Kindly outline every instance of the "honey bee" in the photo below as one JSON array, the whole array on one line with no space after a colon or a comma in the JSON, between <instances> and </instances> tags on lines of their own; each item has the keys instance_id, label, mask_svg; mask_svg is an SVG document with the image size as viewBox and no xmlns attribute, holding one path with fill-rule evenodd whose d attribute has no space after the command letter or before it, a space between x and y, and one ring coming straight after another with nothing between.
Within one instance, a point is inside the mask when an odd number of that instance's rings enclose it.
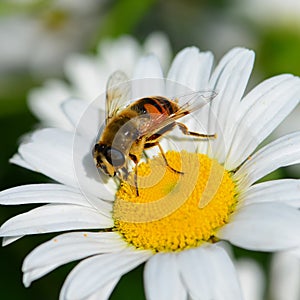
<instances>
[{"instance_id":1,"label":"honey bee","mask_svg":"<svg viewBox=\"0 0 300 300\"><path fill-rule=\"evenodd\" d=\"M109 78L106 91L106 118L105 127L93 149L93 155L96 166L105 174L111 177L116 176L123 180L129 175L128 166L130 159L135 165L134 169L136 194L139 195L137 180L137 166L140 161L145 150L152 147L157 146L160 151L165 163L168 168L177 173L181 173L170 166L159 142L161 138L177 126L179 127L183 134L204 139L212 139L217 136L214 134L205 134L189 131L187 126L177 120L197 110L214 98L217 93L211 92L205 92L207 96L203 96L199 93L193 93L193 96L180 107L177 98L173 100L162 96L153 96L145 97L128 104L129 92L129 85L124 84L129 81L127 77L122 71L117 71Z\"/></svg>"}]
</instances>

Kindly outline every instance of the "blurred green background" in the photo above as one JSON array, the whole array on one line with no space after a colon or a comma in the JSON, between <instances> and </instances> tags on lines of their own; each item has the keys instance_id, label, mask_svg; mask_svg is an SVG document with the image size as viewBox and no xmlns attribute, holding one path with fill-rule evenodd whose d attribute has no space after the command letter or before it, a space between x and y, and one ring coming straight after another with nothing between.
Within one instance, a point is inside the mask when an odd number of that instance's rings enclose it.
<instances>
[{"instance_id":1,"label":"blurred green background","mask_svg":"<svg viewBox=\"0 0 300 300\"><path fill-rule=\"evenodd\" d=\"M202 1L190 0L186 1L172 0L122 0L118 1L102 0L73 1L45 0L1 0L0 5L0 135L1 139L0 150L0 190L23 184L32 183L47 182L48 178L11 164L7 161L17 150L19 139L23 134L34 129L38 122L27 107L27 94L32 88L40 86L46 79L55 77L65 80L62 66L65 58L75 52L90 54L95 53L98 43L106 37L117 37L123 34L131 34L142 43L148 35L154 31L162 31L169 37L174 54L185 46L194 45L203 50L212 50L218 59L228 50L234 46L244 46L256 51L256 61L250 87L263 79L281 73L292 73L300 76L300 10L276 8L272 1L260 2L252 0L235 1L225 0ZM52 235L44 235L24 238L13 244L0 249L0 299L57 299L65 277L75 264L64 266L35 282L27 289L23 287L21 268L24 257L37 245L49 239ZM142 266L122 278L110 299L143 299ZM268 275L270 255L265 253L255 253L235 248L234 252L239 257L251 257L260 262ZM0 223L17 214L28 210L28 206L14 207L2 207L0 209ZM299 178L299 168L282 170L271 175L277 178L284 176ZM292 127L287 122L282 132L300 129ZM34 30L34 40L31 38Z\"/></svg>"}]
</instances>

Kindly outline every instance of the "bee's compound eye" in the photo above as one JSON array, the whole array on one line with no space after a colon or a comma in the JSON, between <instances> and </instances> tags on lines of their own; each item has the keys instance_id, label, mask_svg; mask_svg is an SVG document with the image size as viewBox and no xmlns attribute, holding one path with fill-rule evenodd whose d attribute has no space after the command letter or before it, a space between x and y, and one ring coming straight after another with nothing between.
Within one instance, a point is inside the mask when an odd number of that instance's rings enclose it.
<instances>
[{"instance_id":1,"label":"bee's compound eye","mask_svg":"<svg viewBox=\"0 0 300 300\"><path fill-rule=\"evenodd\" d=\"M125 157L124 157L123 153L118 150L113 148L108 148L106 154L106 158L109 163L115 167L121 166L124 165L125 161Z\"/></svg>"}]
</instances>

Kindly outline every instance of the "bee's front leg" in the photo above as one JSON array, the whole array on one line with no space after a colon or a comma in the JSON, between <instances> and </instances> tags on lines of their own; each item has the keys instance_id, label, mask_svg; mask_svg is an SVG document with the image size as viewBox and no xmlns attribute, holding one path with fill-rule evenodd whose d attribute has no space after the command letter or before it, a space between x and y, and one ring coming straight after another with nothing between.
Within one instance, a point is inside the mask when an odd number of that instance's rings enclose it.
<instances>
[{"instance_id":1,"label":"bee's front leg","mask_svg":"<svg viewBox=\"0 0 300 300\"><path fill-rule=\"evenodd\" d=\"M123 181L127 181L129 175L128 168L129 167L122 167L121 169L116 172L118 172L117 174L119 178Z\"/></svg>"},{"instance_id":2,"label":"bee's front leg","mask_svg":"<svg viewBox=\"0 0 300 300\"><path fill-rule=\"evenodd\" d=\"M135 164L134 171L134 182L136 191L136 195L137 197L139 196L138 183L138 161L139 163L137 156L133 155L135 154L130 153L129 155L131 159Z\"/></svg>"},{"instance_id":3,"label":"bee's front leg","mask_svg":"<svg viewBox=\"0 0 300 300\"><path fill-rule=\"evenodd\" d=\"M136 163L134 170L135 171L134 174L134 180L135 184L136 194L137 198L139 196L138 183L138 168Z\"/></svg>"},{"instance_id":4,"label":"bee's front leg","mask_svg":"<svg viewBox=\"0 0 300 300\"><path fill-rule=\"evenodd\" d=\"M169 164L166 157L163 149L159 143L160 142L156 142L156 146L158 146L162 156L167 167L174 172L180 174L184 174L184 172L179 171L175 169L171 166Z\"/></svg>"}]
</instances>

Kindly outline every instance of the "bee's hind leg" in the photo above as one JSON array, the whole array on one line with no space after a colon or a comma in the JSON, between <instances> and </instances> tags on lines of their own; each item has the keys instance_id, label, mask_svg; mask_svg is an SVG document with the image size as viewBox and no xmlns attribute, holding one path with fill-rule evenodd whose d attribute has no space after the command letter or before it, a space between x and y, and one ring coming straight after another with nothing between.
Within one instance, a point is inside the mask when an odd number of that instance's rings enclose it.
<instances>
[{"instance_id":1,"label":"bee's hind leg","mask_svg":"<svg viewBox=\"0 0 300 300\"><path fill-rule=\"evenodd\" d=\"M176 124L182 132L183 134L193 136L204 139L214 139L218 136L215 134L204 134L196 132L189 131L188 127L182 123L178 122L176 122Z\"/></svg>"}]
</instances>

